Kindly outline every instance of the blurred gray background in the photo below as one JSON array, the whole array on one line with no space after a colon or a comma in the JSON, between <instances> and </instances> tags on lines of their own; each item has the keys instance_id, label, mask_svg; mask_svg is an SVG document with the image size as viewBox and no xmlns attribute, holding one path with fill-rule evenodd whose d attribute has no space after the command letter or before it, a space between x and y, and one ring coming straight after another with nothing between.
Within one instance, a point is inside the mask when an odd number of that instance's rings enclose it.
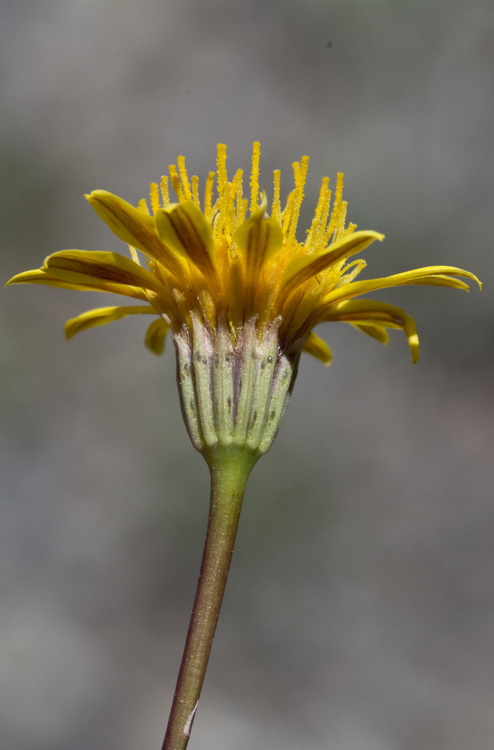
<instances>
[{"instance_id":1,"label":"blurred gray background","mask_svg":"<svg viewBox=\"0 0 494 750\"><path fill-rule=\"evenodd\" d=\"M84 202L83 192L104 187L135 203L182 152L202 182L214 164L217 141L229 144L229 167L248 166L253 139L262 140L262 183L270 192L273 168L281 167L285 195L292 183L291 162L307 152L311 159L301 230L310 220L322 176L345 170L350 220L385 233L386 241L367 250L368 278L439 262L469 268L484 280L484 293L409 287L378 296L402 306L418 320L422 360L413 368L403 335L395 333L387 349L343 325L318 329L334 350L334 365L328 370L308 356L303 360L291 405L272 451L257 465L250 482L228 589L190 747L204 750L270 748L274 750L491 750L494 744L493 301L493 3L489 0L348 0L119 2L4 0L0 9L2 282L19 271L39 266L48 253L65 248L126 250ZM64 342L63 321L111 298L43 288L15 287L1 293L1 343L0 746L12 750L130 750L161 747L194 593L208 509L208 473L202 458L190 446L179 412L172 345L159 360L141 344L147 321L129 319Z\"/></svg>"}]
</instances>

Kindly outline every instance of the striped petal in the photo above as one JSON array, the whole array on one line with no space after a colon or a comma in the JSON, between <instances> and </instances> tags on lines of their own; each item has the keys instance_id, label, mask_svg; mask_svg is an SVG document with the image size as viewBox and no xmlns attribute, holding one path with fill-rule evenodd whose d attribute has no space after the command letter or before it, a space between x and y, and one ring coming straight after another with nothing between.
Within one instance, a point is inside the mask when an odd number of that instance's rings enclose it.
<instances>
[{"instance_id":1,"label":"striped petal","mask_svg":"<svg viewBox=\"0 0 494 750\"><path fill-rule=\"evenodd\" d=\"M147 300L146 294L142 288L126 285L107 282L103 284L99 280L92 283L76 283L72 281L65 281L52 275L47 271L42 269L25 272L18 274L9 280L5 285L8 286L15 284L40 284L60 288L84 291L93 291L104 292L123 295L142 300Z\"/></svg>"},{"instance_id":2,"label":"striped petal","mask_svg":"<svg viewBox=\"0 0 494 750\"><path fill-rule=\"evenodd\" d=\"M321 301L324 306L331 304L337 301L349 299L370 292L386 288L407 285L427 285L444 286L469 291L469 287L465 282L453 277L458 276L475 281L481 289L481 282L474 274L459 268L447 266L429 266L401 273L382 278L366 280L343 285L326 295Z\"/></svg>"},{"instance_id":3,"label":"striped petal","mask_svg":"<svg viewBox=\"0 0 494 750\"><path fill-rule=\"evenodd\" d=\"M159 235L164 244L174 252L190 260L204 273L210 273L214 271L211 259L214 249L211 225L207 222L199 209L190 202L172 204L164 209L159 209L156 213L155 220Z\"/></svg>"},{"instance_id":4,"label":"striped petal","mask_svg":"<svg viewBox=\"0 0 494 750\"><path fill-rule=\"evenodd\" d=\"M389 340L385 328L402 329L407 337L413 362L417 363L419 356L419 342L414 319L397 306L370 300L357 300L355 301L346 301L330 307L322 319L324 321L334 321L350 323L363 332L375 338L384 344Z\"/></svg>"},{"instance_id":5,"label":"striped petal","mask_svg":"<svg viewBox=\"0 0 494 750\"><path fill-rule=\"evenodd\" d=\"M164 245L159 236L154 218L142 210L133 206L124 200L104 190L95 190L89 195L84 196L101 218L120 239L165 265L171 273L180 278L182 269L177 257Z\"/></svg>"},{"instance_id":6,"label":"striped petal","mask_svg":"<svg viewBox=\"0 0 494 750\"><path fill-rule=\"evenodd\" d=\"M156 315L156 311L150 306L112 306L92 309L74 318L68 320L65 324L65 336L67 340L79 333L93 327L101 326L134 314L152 314Z\"/></svg>"},{"instance_id":7,"label":"striped petal","mask_svg":"<svg viewBox=\"0 0 494 750\"><path fill-rule=\"evenodd\" d=\"M316 255L306 255L299 258L290 263L285 272L282 293L288 295L297 288L322 271L346 258L363 251L375 240L383 241L384 235L377 232L368 230L351 233L330 246L329 250Z\"/></svg>"},{"instance_id":8,"label":"striped petal","mask_svg":"<svg viewBox=\"0 0 494 750\"><path fill-rule=\"evenodd\" d=\"M283 242L283 232L279 222L272 218L266 217L267 200L264 193L260 205L251 215L234 233L233 238L242 253L245 260L248 278L254 280L267 260L280 250Z\"/></svg>"},{"instance_id":9,"label":"striped petal","mask_svg":"<svg viewBox=\"0 0 494 750\"><path fill-rule=\"evenodd\" d=\"M119 254L110 252L96 251L67 250L52 254L46 258L43 268L52 276L70 284L94 285L109 291L106 283L136 287L140 287L159 294L163 291L163 287L156 277L137 263Z\"/></svg>"},{"instance_id":10,"label":"striped petal","mask_svg":"<svg viewBox=\"0 0 494 750\"><path fill-rule=\"evenodd\" d=\"M332 363L332 354L328 345L318 336L312 331L303 347L303 351L310 354L318 359L328 366Z\"/></svg>"}]
</instances>

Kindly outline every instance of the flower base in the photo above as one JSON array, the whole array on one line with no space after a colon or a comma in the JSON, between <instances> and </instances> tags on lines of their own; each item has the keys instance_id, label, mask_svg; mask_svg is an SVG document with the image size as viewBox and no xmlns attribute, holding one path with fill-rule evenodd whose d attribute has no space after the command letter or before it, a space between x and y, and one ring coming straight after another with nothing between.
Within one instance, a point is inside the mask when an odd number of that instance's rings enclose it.
<instances>
[{"instance_id":1,"label":"flower base","mask_svg":"<svg viewBox=\"0 0 494 750\"><path fill-rule=\"evenodd\" d=\"M192 338L189 329L183 329L174 336L177 355L177 378L185 423L194 446L210 461L218 450L241 448L251 454L254 462L269 449L280 426L296 375L299 356L289 357L280 350L278 336L279 320L272 323L261 332L257 331L255 318L249 321L233 336L221 320L216 331L212 331L197 315L192 317Z\"/></svg>"}]
</instances>

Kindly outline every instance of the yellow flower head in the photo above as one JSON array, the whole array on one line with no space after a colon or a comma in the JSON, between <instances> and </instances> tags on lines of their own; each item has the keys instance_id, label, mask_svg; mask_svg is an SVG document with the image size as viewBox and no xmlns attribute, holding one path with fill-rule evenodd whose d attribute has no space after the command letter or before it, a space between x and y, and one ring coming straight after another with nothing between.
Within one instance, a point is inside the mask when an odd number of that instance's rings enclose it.
<instances>
[{"instance_id":1,"label":"yellow flower head","mask_svg":"<svg viewBox=\"0 0 494 750\"><path fill-rule=\"evenodd\" d=\"M385 344L388 340L387 329L402 329L406 335L414 363L420 353L414 320L397 306L356 297L382 288L412 284L447 286L467 290L467 284L455 276L479 281L471 272L448 266L430 266L382 278L355 281L366 261L352 258L384 235L368 230L356 231L356 224L346 224L347 203L342 199L343 175L339 173L333 195L327 178L323 179L312 222L303 240L296 234L309 160L306 156L293 164L294 186L282 208L280 197L280 171L274 171L274 195L269 211L266 193L259 190L259 142L253 145L249 200L243 196L243 170L238 170L229 180L226 167L226 145L218 144L216 172L209 172L201 202L198 176L189 178L182 155L169 169L169 175L150 187L150 209L144 199L136 208L108 191L96 190L86 197L98 214L119 238L129 244L131 259L112 252L68 250L49 255L41 269L18 274L9 283L40 283L57 287L106 292L128 296L145 304L94 309L66 322L66 338L85 329L111 322L131 314L154 314L158 316L147 329L146 344L153 352L161 353L168 330L173 334L179 355L185 341L192 353L201 340L202 353L222 336L222 351L236 351L246 329L260 344L269 332L276 335L276 351L293 364L292 382L301 351L307 351L329 365L332 356L328 346L312 331L317 324L328 321L344 321ZM177 200L170 200L170 186Z\"/></svg>"}]
</instances>

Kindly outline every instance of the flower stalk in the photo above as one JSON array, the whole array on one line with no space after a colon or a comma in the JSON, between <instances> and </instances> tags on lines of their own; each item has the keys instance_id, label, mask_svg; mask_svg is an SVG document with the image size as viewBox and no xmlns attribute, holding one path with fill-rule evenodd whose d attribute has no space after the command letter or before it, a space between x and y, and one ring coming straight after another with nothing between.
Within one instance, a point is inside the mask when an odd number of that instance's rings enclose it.
<instances>
[{"instance_id":1,"label":"flower stalk","mask_svg":"<svg viewBox=\"0 0 494 750\"><path fill-rule=\"evenodd\" d=\"M205 675L232 557L247 479L256 460L252 452L234 448L224 450L211 467L211 494L209 518L205 544L197 589L172 707L162 750L186 750Z\"/></svg>"}]
</instances>

